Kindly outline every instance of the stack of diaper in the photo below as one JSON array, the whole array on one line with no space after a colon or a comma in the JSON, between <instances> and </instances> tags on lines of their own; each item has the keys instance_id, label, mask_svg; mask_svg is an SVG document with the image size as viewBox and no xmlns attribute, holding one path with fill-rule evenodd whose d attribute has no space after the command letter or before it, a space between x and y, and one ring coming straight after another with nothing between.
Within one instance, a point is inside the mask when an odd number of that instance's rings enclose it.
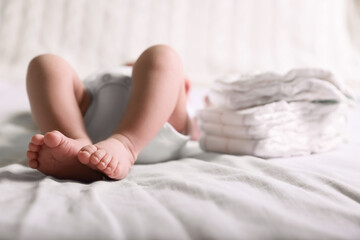
<instances>
[{"instance_id":1,"label":"stack of diaper","mask_svg":"<svg viewBox=\"0 0 360 240\"><path fill-rule=\"evenodd\" d=\"M230 154L253 155L266 158L275 157L283 157L316 153L331 150L343 142L346 136L346 127L348 110L353 102L352 94L335 75L329 71L318 69L294 69L284 75L269 72L255 75L231 75L215 82L209 93L210 106L197 113L200 127L202 134L199 141L201 148L207 151L221 152Z\"/></svg>"}]
</instances>

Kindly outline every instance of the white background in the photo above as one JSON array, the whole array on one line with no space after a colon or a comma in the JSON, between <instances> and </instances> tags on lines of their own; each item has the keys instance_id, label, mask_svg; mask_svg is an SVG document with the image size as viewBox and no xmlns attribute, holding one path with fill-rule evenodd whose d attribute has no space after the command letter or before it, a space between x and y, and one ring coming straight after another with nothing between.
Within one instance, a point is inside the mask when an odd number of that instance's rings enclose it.
<instances>
[{"instance_id":1,"label":"white background","mask_svg":"<svg viewBox=\"0 0 360 240\"><path fill-rule=\"evenodd\" d=\"M294 67L322 67L337 72L351 86L360 88L360 62L359 58L360 46L359 28L360 24L360 1L356 0L224 0L98 0L0 0L0 76L22 81L26 72L26 67L31 58L38 54L47 52L59 54L72 63L82 77L98 69L122 64L127 61L135 60L144 49L153 44L162 43L170 44L180 53L183 58L186 71L196 85L209 86L215 77L231 72L277 71L285 72Z\"/></svg>"}]
</instances>

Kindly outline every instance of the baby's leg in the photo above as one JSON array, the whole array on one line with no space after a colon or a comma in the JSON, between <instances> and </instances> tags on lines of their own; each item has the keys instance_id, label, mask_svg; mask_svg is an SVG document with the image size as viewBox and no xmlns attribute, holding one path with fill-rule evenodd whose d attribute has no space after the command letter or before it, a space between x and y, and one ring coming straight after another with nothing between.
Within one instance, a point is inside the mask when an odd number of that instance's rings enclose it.
<instances>
[{"instance_id":1,"label":"baby's leg","mask_svg":"<svg viewBox=\"0 0 360 240\"><path fill-rule=\"evenodd\" d=\"M85 129L82 117L90 102L90 97L87 93L83 84L71 66L63 59L55 55L45 54L34 58L29 64L27 76L27 88L31 109L35 122L42 133L45 133L54 130L58 130L68 137L75 139L81 139L85 141L90 141Z\"/></svg>"},{"instance_id":2,"label":"baby's leg","mask_svg":"<svg viewBox=\"0 0 360 240\"><path fill-rule=\"evenodd\" d=\"M95 166L106 174L111 178L118 179L124 178L135 161L138 154L152 139L161 128L167 120L175 127L178 132L183 132L186 126L187 121L186 106L186 83L180 58L176 52L170 47L162 45L158 45L150 48L145 51L134 64L132 77L133 83L129 103L115 133L108 139L97 144L84 147L79 153L79 160L84 164Z\"/></svg>"},{"instance_id":3,"label":"baby's leg","mask_svg":"<svg viewBox=\"0 0 360 240\"><path fill-rule=\"evenodd\" d=\"M29 148L27 154L29 161L29 165L48 175L54 176L58 178L64 178L85 181L95 180L101 178L101 174L79 163L77 157L78 152L82 147L91 143L85 129L82 117L89 105L90 99L82 83L75 72L68 63L61 58L54 55L42 55L35 58L30 62L27 75L27 89L31 108L34 120L40 130L45 135L38 134L34 136L29 144Z\"/></svg>"}]
</instances>

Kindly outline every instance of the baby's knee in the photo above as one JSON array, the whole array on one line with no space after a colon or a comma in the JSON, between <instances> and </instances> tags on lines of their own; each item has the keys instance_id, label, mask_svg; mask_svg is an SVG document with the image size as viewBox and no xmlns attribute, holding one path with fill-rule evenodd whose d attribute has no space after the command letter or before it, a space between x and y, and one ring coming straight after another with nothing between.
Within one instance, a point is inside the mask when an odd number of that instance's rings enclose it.
<instances>
[{"instance_id":1,"label":"baby's knee","mask_svg":"<svg viewBox=\"0 0 360 240\"><path fill-rule=\"evenodd\" d=\"M43 81L55 80L59 79L59 73L61 73L61 79L68 79L70 82L74 77L74 72L69 64L62 58L56 55L52 54L42 54L33 58L29 63L27 71L27 82L37 84Z\"/></svg>"},{"instance_id":2,"label":"baby's knee","mask_svg":"<svg viewBox=\"0 0 360 240\"><path fill-rule=\"evenodd\" d=\"M182 63L181 58L177 52L171 47L167 45L159 44L160 45L155 45L150 47L144 51L142 55L139 58L140 61L144 61L152 67L158 69L178 69L182 71Z\"/></svg>"},{"instance_id":3,"label":"baby's knee","mask_svg":"<svg viewBox=\"0 0 360 240\"><path fill-rule=\"evenodd\" d=\"M33 58L29 63L28 68L29 70L34 69L36 69L53 63L54 62L61 60L62 60L59 56L52 54L42 54Z\"/></svg>"}]
</instances>

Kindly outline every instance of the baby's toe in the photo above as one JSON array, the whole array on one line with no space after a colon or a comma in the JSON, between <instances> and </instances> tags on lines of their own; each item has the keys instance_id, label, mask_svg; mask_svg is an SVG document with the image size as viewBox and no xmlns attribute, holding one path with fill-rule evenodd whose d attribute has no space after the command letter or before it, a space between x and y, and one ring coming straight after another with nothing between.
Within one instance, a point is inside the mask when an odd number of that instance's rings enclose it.
<instances>
[{"instance_id":1,"label":"baby's toe","mask_svg":"<svg viewBox=\"0 0 360 240\"><path fill-rule=\"evenodd\" d=\"M28 146L28 150L34 152L39 152L41 146L39 145L33 144L35 143L30 142Z\"/></svg>"},{"instance_id":2,"label":"baby's toe","mask_svg":"<svg viewBox=\"0 0 360 240\"><path fill-rule=\"evenodd\" d=\"M106 168L111 161L112 160L112 156L109 154L105 154L105 155L97 165L96 167L100 170L103 171L105 168L106 170Z\"/></svg>"},{"instance_id":3,"label":"baby's toe","mask_svg":"<svg viewBox=\"0 0 360 240\"><path fill-rule=\"evenodd\" d=\"M65 137L63 134L58 131L54 130L56 131L49 132L44 135L44 142L48 147L53 148L57 147L61 144Z\"/></svg>"},{"instance_id":4,"label":"baby's toe","mask_svg":"<svg viewBox=\"0 0 360 240\"><path fill-rule=\"evenodd\" d=\"M32 143L35 145L42 145L44 141L44 135L38 134L36 134L32 137L31 142Z\"/></svg>"},{"instance_id":5,"label":"baby's toe","mask_svg":"<svg viewBox=\"0 0 360 240\"><path fill-rule=\"evenodd\" d=\"M113 175L113 172L116 168L118 164L118 161L113 158L107 166L105 170L104 169L104 173L108 175L108 176Z\"/></svg>"},{"instance_id":6,"label":"baby's toe","mask_svg":"<svg viewBox=\"0 0 360 240\"><path fill-rule=\"evenodd\" d=\"M96 165L102 160L106 153L104 150L101 149L96 151L91 155L90 160L90 162L94 165Z\"/></svg>"},{"instance_id":7,"label":"baby's toe","mask_svg":"<svg viewBox=\"0 0 360 240\"><path fill-rule=\"evenodd\" d=\"M90 163L90 158L93 153L98 150L97 149L96 146L92 145L87 145L80 150L78 154L78 158L81 163L86 165Z\"/></svg>"},{"instance_id":8,"label":"baby's toe","mask_svg":"<svg viewBox=\"0 0 360 240\"><path fill-rule=\"evenodd\" d=\"M27 151L26 155L29 160L37 159L38 157L38 153L31 151Z\"/></svg>"},{"instance_id":9,"label":"baby's toe","mask_svg":"<svg viewBox=\"0 0 360 240\"><path fill-rule=\"evenodd\" d=\"M37 169L39 167L39 163L36 159L33 159L29 160L29 166L34 169Z\"/></svg>"},{"instance_id":10,"label":"baby's toe","mask_svg":"<svg viewBox=\"0 0 360 240\"><path fill-rule=\"evenodd\" d=\"M123 170L125 169L121 168L120 163L120 161L109 176L110 178L119 180L125 177L122 176L124 175L123 172Z\"/></svg>"}]
</instances>

